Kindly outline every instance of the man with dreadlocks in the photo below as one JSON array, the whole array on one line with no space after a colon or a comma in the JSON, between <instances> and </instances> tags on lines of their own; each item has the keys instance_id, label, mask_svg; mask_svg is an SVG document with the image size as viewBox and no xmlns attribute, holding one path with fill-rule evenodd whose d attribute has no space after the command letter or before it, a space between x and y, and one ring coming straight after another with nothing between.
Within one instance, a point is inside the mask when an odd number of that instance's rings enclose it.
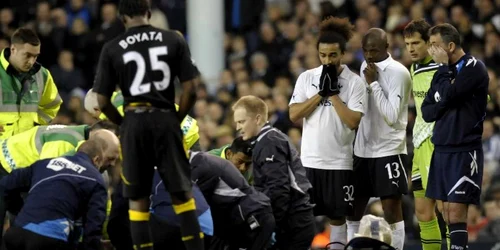
<instances>
[{"instance_id":1,"label":"man with dreadlocks","mask_svg":"<svg viewBox=\"0 0 500 250\"><path fill-rule=\"evenodd\" d=\"M343 245L347 243L347 229L345 217L353 212L354 189L352 181L353 159L353 144L355 136L355 130L358 126L366 108L367 99L366 86L363 80L342 63L347 43L353 34L353 26L347 18L339 18L329 17L320 23L320 34L317 45L322 65L301 74L298 78L290 104L290 118L293 122L304 118L303 129L303 139L301 151L301 159L307 172L307 176L312 185L311 199L316 205L314 209L315 215L325 215L331 219L331 228L330 241L342 243L332 245L333 249L343 249Z\"/></svg>"}]
</instances>

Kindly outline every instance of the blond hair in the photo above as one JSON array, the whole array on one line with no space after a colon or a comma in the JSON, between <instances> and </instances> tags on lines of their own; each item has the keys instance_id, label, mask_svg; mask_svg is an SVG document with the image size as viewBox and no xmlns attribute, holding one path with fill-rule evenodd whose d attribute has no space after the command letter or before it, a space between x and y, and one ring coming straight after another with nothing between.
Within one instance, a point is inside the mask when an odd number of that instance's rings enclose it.
<instances>
[{"instance_id":1,"label":"blond hair","mask_svg":"<svg viewBox=\"0 0 500 250\"><path fill-rule=\"evenodd\" d=\"M261 115L261 118L262 116L264 122L266 122L268 118L268 107L266 103L260 98L252 95L242 96L232 107L233 112L234 111L239 108L243 108L245 109L247 113L249 113L253 115Z\"/></svg>"}]
</instances>

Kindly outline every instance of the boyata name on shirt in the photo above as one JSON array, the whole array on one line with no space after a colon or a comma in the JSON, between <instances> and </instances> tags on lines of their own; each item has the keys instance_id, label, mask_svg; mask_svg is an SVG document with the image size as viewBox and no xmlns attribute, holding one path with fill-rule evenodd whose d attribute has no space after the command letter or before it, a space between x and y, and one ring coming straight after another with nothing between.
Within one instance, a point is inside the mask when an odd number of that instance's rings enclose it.
<instances>
[{"instance_id":1,"label":"boyata name on shirt","mask_svg":"<svg viewBox=\"0 0 500 250\"><path fill-rule=\"evenodd\" d=\"M151 31L147 32L143 32L130 35L120 41L119 44L123 49L126 49L129 45L133 45L133 44L142 42L147 41L157 41L161 42L163 41L162 34L161 32L155 31Z\"/></svg>"}]
</instances>

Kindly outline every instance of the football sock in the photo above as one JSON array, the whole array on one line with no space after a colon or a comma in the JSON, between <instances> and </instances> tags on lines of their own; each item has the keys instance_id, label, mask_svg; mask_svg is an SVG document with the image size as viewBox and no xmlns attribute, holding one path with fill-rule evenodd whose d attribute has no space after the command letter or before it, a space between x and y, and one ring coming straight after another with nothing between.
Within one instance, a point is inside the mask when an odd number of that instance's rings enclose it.
<instances>
[{"instance_id":1,"label":"football sock","mask_svg":"<svg viewBox=\"0 0 500 250\"><path fill-rule=\"evenodd\" d=\"M348 219L347 224L347 242L349 242L353 237L354 239L355 234L358 233L360 225L360 221L349 221Z\"/></svg>"},{"instance_id":2,"label":"football sock","mask_svg":"<svg viewBox=\"0 0 500 250\"><path fill-rule=\"evenodd\" d=\"M195 202L193 198L184 203L179 205L172 205L175 212L180 218L181 231L182 239L187 250L204 250L204 242L203 240L204 236L200 228L197 218L195 210L196 209Z\"/></svg>"},{"instance_id":3,"label":"football sock","mask_svg":"<svg viewBox=\"0 0 500 250\"><path fill-rule=\"evenodd\" d=\"M343 250L344 249L346 244L347 244L347 227L345 223L342 225L338 226L334 225L330 225L330 242L339 242L343 244L344 245L338 244L332 244L330 248L331 249L339 250Z\"/></svg>"},{"instance_id":4,"label":"football sock","mask_svg":"<svg viewBox=\"0 0 500 250\"><path fill-rule=\"evenodd\" d=\"M421 222L419 221L421 239L423 250L441 250L442 240L441 232L439 226L437 219L438 218L434 218L433 220L426 222Z\"/></svg>"},{"instance_id":5,"label":"football sock","mask_svg":"<svg viewBox=\"0 0 500 250\"><path fill-rule=\"evenodd\" d=\"M404 221L401 221L390 225L392 230L392 243L391 245L398 250L403 250L405 238L405 226Z\"/></svg>"},{"instance_id":6,"label":"football sock","mask_svg":"<svg viewBox=\"0 0 500 250\"><path fill-rule=\"evenodd\" d=\"M466 250L468 241L468 237L467 224L465 223L454 223L449 225L450 237L450 241L451 247L449 248L456 250Z\"/></svg>"},{"instance_id":7,"label":"football sock","mask_svg":"<svg viewBox=\"0 0 500 250\"><path fill-rule=\"evenodd\" d=\"M447 245L447 249L450 250L450 245L451 247L450 242L450 234L449 227L450 226L446 225L446 236L445 234Z\"/></svg>"},{"instance_id":8,"label":"football sock","mask_svg":"<svg viewBox=\"0 0 500 250\"><path fill-rule=\"evenodd\" d=\"M149 224L150 212L142 212L133 210L129 210L130 226L131 233L134 250L153 250L153 245Z\"/></svg>"}]
</instances>

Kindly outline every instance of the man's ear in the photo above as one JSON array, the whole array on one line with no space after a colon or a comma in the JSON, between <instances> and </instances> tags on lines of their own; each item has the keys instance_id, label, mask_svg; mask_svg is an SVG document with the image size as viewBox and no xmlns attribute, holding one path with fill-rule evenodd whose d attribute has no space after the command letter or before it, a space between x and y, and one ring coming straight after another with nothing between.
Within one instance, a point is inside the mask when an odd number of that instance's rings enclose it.
<instances>
[{"instance_id":1,"label":"man's ear","mask_svg":"<svg viewBox=\"0 0 500 250\"><path fill-rule=\"evenodd\" d=\"M262 116L259 114L258 113L255 117L256 120L258 124L261 124Z\"/></svg>"},{"instance_id":2,"label":"man's ear","mask_svg":"<svg viewBox=\"0 0 500 250\"><path fill-rule=\"evenodd\" d=\"M228 147L225 151L225 153L226 159L230 160L228 159L232 158L233 154L233 153Z\"/></svg>"},{"instance_id":3,"label":"man's ear","mask_svg":"<svg viewBox=\"0 0 500 250\"><path fill-rule=\"evenodd\" d=\"M448 48L450 52L451 53L453 53L454 52L456 48L456 44L454 42L450 42L449 44L448 42Z\"/></svg>"},{"instance_id":4,"label":"man's ear","mask_svg":"<svg viewBox=\"0 0 500 250\"><path fill-rule=\"evenodd\" d=\"M100 168L100 164L101 158L100 156L94 156L92 160L94 165L99 169Z\"/></svg>"},{"instance_id":5,"label":"man's ear","mask_svg":"<svg viewBox=\"0 0 500 250\"><path fill-rule=\"evenodd\" d=\"M150 10L148 10L147 13L147 18L148 20L151 19L152 14Z\"/></svg>"}]
</instances>

